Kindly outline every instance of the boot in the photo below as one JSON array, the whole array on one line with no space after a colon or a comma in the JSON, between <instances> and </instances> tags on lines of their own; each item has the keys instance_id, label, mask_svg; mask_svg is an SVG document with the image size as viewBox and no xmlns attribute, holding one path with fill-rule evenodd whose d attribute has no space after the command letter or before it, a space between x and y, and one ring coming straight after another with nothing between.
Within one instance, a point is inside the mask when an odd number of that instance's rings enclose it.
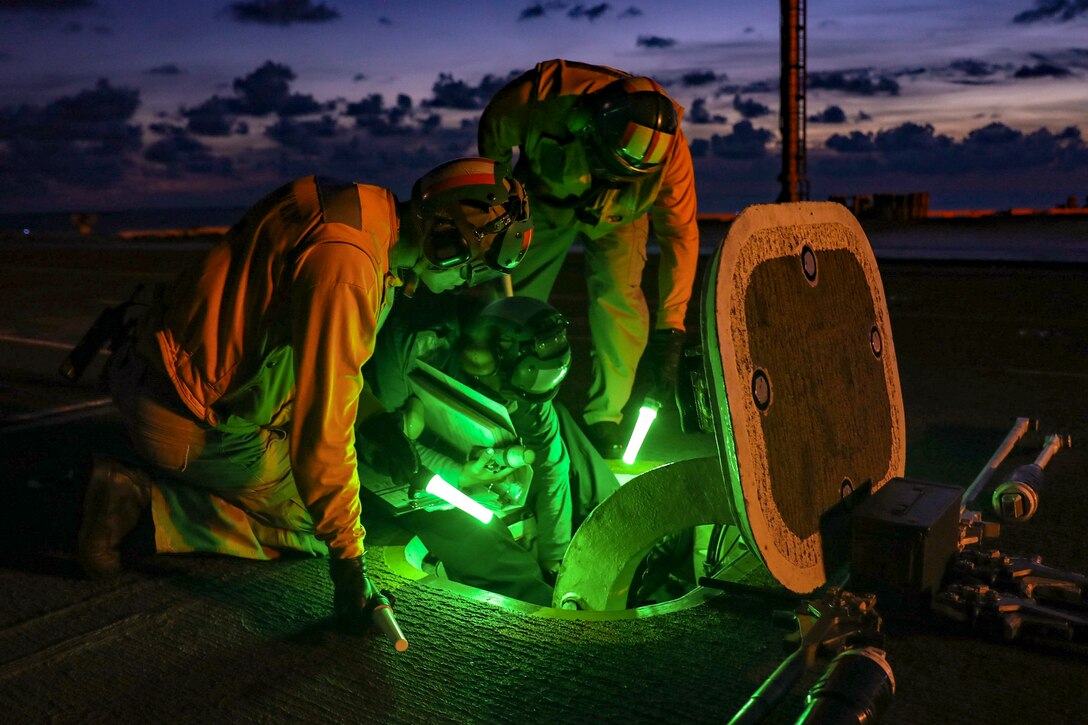
<instances>
[{"instance_id":1,"label":"boot","mask_svg":"<svg viewBox=\"0 0 1088 725\"><path fill-rule=\"evenodd\" d=\"M95 455L85 495L82 522L78 539L78 559L89 578L100 579L114 576L122 570L120 545L125 536L135 528L142 513L148 508L151 496L148 473L107 456Z\"/></svg>"}]
</instances>

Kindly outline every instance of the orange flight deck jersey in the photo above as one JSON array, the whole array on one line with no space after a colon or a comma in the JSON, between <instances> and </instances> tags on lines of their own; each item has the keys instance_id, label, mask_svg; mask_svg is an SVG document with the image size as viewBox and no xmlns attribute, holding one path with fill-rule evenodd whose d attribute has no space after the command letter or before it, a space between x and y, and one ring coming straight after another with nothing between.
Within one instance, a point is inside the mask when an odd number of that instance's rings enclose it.
<instances>
[{"instance_id":1,"label":"orange flight deck jersey","mask_svg":"<svg viewBox=\"0 0 1088 725\"><path fill-rule=\"evenodd\" d=\"M399 235L394 196L386 189L306 177L286 185L258 202L196 266L184 273L144 319L139 336L141 352L172 381L181 400L198 419L225 431L271 425L288 430L292 471L299 492L314 521L316 537L327 544L333 557L343 558L361 555L365 532L360 521L359 484L354 443L354 424L363 381L360 369L372 354L376 332L400 282L389 270L390 250Z\"/></svg>"},{"instance_id":2,"label":"orange flight deck jersey","mask_svg":"<svg viewBox=\"0 0 1088 725\"><path fill-rule=\"evenodd\" d=\"M568 227L574 225L590 239L598 238L648 212L661 250L661 317L655 326L684 330L684 319L694 280L699 250L693 165L686 138L679 128L673 145L661 168L623 184L606 184L592 179L585 150L570 128L575 106L583 94L598 91L613 81L631 75L615 69L562 60L544 61L497 92L485 110L479 126L479 152L509 166L515 146L522 150L514 173L526 186L538 226ZM679 120L684 109L674 103Z\"/></svg>"}]
</instances>

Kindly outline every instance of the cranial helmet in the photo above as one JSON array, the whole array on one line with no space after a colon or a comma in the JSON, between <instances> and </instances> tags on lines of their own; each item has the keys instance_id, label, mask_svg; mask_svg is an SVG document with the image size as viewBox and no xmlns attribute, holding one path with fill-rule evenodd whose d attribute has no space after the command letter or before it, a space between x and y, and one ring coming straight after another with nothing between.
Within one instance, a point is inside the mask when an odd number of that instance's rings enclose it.
<instances>
[{"instance_id":1,"label":"cranial helmet","mask_svg":"<svg viewBox=\"0 0 1088 725\"><path fill-rule=\"evenodd\" d=\"M461 345L461 368L468 374L507 394L535 403L552 400L570 367L571 354L566 332L569 323L565 317L548 303L529 297L506 297L490 303L465 327Z\"/></svg>"},{"instance_id":2,"label":"cranial helmet","mask_svg":"<svg viewBox=\"0 0 1088 725\"><path fill-rule=\"evenodd\" d=\"M438 270L461 268L463 276L470 286L510 272L522 261L531 241L533 228L527 197L521 184L493 160L473 157L453 160L434 168L418 180L413 187L412 200L423 231L423 252L429 265Z\"/></svg>"},{"instance_id":3,"label":"cranial helmet","mask_svg":"<svg viewBox=\"0 0 1088 725\"><path fill-rule=\"evenodd\" d=\"M592 161L609 175L618 178L631 178L646 174L656 169L663 163L675 140L678 128L678 117L672 101L658 83L647 77L630 77L614 81L598 91L584 96L583 125L575 130L582 138Z\"/></svg>"}]
</instances>

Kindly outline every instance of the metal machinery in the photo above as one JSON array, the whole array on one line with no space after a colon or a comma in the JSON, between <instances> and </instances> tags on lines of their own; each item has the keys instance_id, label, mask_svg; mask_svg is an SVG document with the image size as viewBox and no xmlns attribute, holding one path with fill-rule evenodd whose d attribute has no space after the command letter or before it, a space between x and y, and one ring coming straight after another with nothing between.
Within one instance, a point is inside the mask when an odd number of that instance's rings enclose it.
<instances>
[{"instance_id":1,"label":"metal machinery","mask_svg":"<svg viewBox=\"0 0 1088 725\"><path fill-rule=\"evenodd\" d=\"M555 605L578 600L588 608L607 608L629 584L630 561L646 553L653 533L677 532L706 522L738 525L746 543L776 580L793 592L808 593L826 584L830 573L846 564L846 507L843 503L855 492L866 496L905 471L904 415L888 315L876 264L863 231L846 209L832 202L750 206L733 224L708 270L703 297L701 330L707 397L706 414L717 438L720 463L682 462L648 472L633 480L600 505L578 531L557 580ZM681 469L701 466L696 480Z\"/></svg>"},{"instance_id":2,"label":"metal machinery","mask_svg":"<svg viewBox=\"0 0 1088 725\"><path fill-rule=\"evenodd\" d=\"M839 204L803 202L749 207L736 219L706 273L701 320L702 370L694 369L691 381L700 425L715 432L720 456L665 465L634 479L599 505L576 533L558 577L553 606L597 610L622 608L636 564L661 536L709 523L737 526L747 548L780 586L807 601L794 610L796 650L733 719L737 723L758 722L805 671L819 662L829 667L813 690L803 722L870 722L883 710L894 691L894 676L881 648L884 633L877 609L938 615L1013 639L1024 633L1070 639L1088 636L1088 578L1043 565L1038 557L1009 555L990 543L999 527L970 506L1029 425L1021 418L978 478L967 488L905 479L905 421L896 357L882 284L867 237L852 214ZM1069 440L1052 434L1033 464L1019 467L992 495L998 519L1027 520L1036 510L1046 464ZM699 583L718 590L741 586L726 573ZM853 719L836 720L829 710L842 706Z\"/></svg>"}]
</instances>

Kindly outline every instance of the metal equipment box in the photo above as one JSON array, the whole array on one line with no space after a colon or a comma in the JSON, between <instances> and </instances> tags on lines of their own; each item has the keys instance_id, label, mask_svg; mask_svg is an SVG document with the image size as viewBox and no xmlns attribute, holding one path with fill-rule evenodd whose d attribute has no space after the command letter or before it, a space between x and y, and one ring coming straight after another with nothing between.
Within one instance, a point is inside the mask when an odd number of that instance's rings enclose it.
<instances>
[{"instance_id":1,"label":"metal equipment box","mask_svg":"<svg viewBox=\"0 0 1088 725\"><path fill-rule=\"evenodd\" d=\"M902 478L893 478L854 510L852 518L851 589L871 591L877 595L883 609L899 609L921 605L927 607L933 592L939 588L948 564L956 552L959 533L962 487Z\"/></svg>"}]
</instances>

